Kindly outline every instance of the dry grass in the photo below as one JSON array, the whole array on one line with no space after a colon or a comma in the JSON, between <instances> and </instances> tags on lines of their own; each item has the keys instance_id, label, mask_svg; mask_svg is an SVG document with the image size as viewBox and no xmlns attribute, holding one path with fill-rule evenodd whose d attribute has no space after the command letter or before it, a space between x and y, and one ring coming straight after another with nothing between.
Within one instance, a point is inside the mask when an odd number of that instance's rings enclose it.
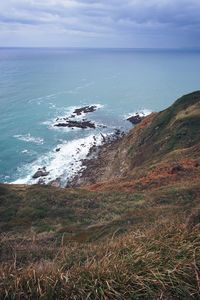
<instances>
[{"instance_id":1,"label":"dry grass","mask_svg":"<svg viewBox=\"0 0 200 300\"><path fill-rule=\"evenodd\" d=\"M159 222L148 228L139 228L124 235L119 237L114 237L105 243L79 244L60 245L53 249L54 255L53 259L41 259L35 262L27 262L23 267L17 262L18 258L14 254L12 262L1 264L0 272L1 280L1 299L91 299L89 300L99 299L199 299L200 295L200 236L198 230L188 231L180 220L161 219ZM33 247L42 247L33 244L29 251L34 251Z\"/></svg>"},{"instance_id":2,"label":"dry grass","mask_svg":"<svg viewBox=\"0 0 200 300\"><path fill-rule=\"evenodd\" d=\"M163 186L151 191L132 193L107 192L93 193L82 190L63 190L39 186L35 186L24 188L13 186L1 186L1 210L9 208L9 212L17 209L15 213L4 216L8 218L11 230L1 234L0 247L0 299L33 299L53 299L89 300L100 299L104 300L115 299L163 299L167 300L200 299L200 222L199 215L200 189L199 180L193 183L184 181L184 185L181 181L174 185ZM50 231L41 220L55 225ZM17 222L19 213L21 217L19 228ZM44 220L44 214L45 209L48 213ZM27 209L31 204L32 210Z\"/></svg>"}]
</instances>

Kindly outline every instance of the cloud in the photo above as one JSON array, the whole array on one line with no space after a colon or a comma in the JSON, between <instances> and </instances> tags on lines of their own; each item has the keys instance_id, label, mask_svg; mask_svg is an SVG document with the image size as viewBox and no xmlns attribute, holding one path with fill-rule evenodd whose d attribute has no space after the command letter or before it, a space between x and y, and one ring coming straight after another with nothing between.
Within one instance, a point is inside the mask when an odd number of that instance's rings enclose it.
<instances>
[{"instance_id":1,"label":"cloud","mask_svg":"<svg viewBox=\"0 0 200 300\"><path fill-rule=\"evenodd\" d=\"M194 0L121 0L48 0L1 0L0 5L0 45L27 46L25 45L40 46L55 46L55 40L58 46L79 46L118 47L200 47L200 1Z\"/></svg>"}]
</instances>

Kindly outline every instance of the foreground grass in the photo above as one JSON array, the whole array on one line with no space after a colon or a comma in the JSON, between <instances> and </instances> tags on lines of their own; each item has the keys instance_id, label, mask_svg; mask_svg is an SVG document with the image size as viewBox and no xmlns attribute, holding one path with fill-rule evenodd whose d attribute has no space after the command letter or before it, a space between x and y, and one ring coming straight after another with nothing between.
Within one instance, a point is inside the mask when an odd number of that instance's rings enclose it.
<instances>
[{"instance_id":1,"label":"foreground grass","mask_svg":"<svg viewBox=\"0 0 200 300\"><path fill-rule=\"evenodd\" d=\"M200 299L200 212L199 208L200 198L199 182L195 182L192 186L182 185L162 187L147 193L117 193L105 192L97 193L75 190L68 191L37 186L27 187L3 187L5 191L1 193L1 209L18 207L16 212L13 216L9 216L10 229L1 233L0 250L0 299L70 299L74 300L119 299ZM27 205L49 211L47 216L38 214L37 209L35 214L28 213ZM59 213L67 202L73 214ZM51 230L41 225L48 222L53 225ZM17 204L12 202L13 198L17 199ZM61 225L57 227L54 225L57 221ZM20 213L21 220L17 221ZM2 228L5 223L1 222Z\"/></svg>"},{"instance_id":2,"label":"foreground grass","mask_svg":"<svg viewBox=\"0 0 200 300\"><path fill-rule=\"evenodd\" d=\"M111 299L199 299L200 295L200 283L199 279L200 257L200 233L197 228L190 231L178 220L161 220L149 228L139 228L122 236L114 237L106 243L81 244L76 244L72 243L67 245L58 247L51 245L48 250L51 254L49 258L32 260L27 263L22 256L19 264L17 254L13 252L13 258L12 263L2 263L0 269L1 283L0 287L1 293L1 299ZM41 245L33 240L28 249L33 254L40 251L44 252ZM6 243L10 244L7 236ZM23 241L20 246L23 248Z\"/></svg>"}]
</instances>

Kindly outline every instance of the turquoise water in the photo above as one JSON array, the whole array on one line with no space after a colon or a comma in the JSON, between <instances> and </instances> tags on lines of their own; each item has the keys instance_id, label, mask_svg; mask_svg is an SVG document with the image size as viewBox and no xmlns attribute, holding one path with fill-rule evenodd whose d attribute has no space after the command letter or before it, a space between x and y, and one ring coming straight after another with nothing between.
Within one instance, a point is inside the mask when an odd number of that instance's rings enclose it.
<instances>
[{"instance_id":1,"label":"turquoise water","mask_svg":"<svg viewBox=\"0 0 200 300\"><path fill-rule=\"evenodd\" d=\"M74 172L81 167L80 159L84 158L93 142L93 136L97 136L97 144L101 142L100 131L104 134L112 133L116 127L125 130L131 126L125 117L130 113L140 110L159 111L170 105L177 97L200 88L200 51L171 50L126 50L120 49L116 50L62 49L2 49L0 51L0 182L34 183L30 176L39 168L45 165L50 173L45 182L55 179L61 175L64 182ZM107 128L98 127L97 129L83 130L79 129L75 130L53 127L56 117L69 115L73 111L73 107L78 107L87 104L99 104L99 109L86 117L100 124L105 124ZM77 151L84 142L84 150ZM58 152L54 151L58 147L62 149Z\"/></svg>"}]
</instances>

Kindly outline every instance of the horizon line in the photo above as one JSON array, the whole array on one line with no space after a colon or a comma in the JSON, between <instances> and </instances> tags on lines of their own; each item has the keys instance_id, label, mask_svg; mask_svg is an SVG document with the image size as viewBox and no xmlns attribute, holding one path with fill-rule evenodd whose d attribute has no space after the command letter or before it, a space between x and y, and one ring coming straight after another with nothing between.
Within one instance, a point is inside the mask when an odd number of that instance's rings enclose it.
<instances>
[{"instance_id":1,"label":"horizon line","mask_svg":"<svg viewBox=\"0 0 200 300\"><path fill-rule=\"evenodd\" d=\"M200 47L171 47L167 48L161 47L155 48L157 47L148 47L150 48L144 47L92 47L66 46L0 46L0 49L72 49L91 50L200 50Z\"/></svg>"}]
</instances>

